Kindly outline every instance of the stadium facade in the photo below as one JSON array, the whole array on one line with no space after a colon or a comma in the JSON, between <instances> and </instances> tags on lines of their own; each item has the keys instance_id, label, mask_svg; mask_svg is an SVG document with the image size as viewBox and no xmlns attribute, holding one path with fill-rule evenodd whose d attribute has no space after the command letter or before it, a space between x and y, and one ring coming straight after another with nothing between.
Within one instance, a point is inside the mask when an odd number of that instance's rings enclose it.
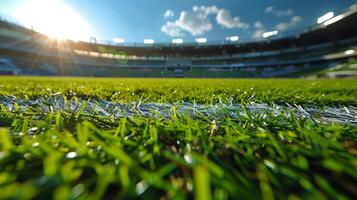
<instances>
[{"instance_id":1,"label":"stadium facade","mask_svg":"<svg viewBox=\"0 0 357 200\"><path fill-rule=\"evenodd\" d=\"M77 42L69 40L56 40L27 28L8 22L4 20L0 21L0 74L27 75L93 76L124 77L232 77L295 77L307 72L317 71L345 62L349 59L357 57L357 10L349 10L323 23L308 27L299 33L284 37L278 36L256 41L228 41L212 43L154 44L98 44L94 37L91 42Z\"/></svg>"}]
</instances>

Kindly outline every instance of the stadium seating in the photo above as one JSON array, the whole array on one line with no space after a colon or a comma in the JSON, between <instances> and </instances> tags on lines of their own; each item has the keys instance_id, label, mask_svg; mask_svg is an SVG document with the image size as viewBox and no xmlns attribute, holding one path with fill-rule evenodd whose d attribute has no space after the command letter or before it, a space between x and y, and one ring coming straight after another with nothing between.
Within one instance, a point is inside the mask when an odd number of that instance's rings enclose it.
<instances>
[{"instance_id":1,"label":"stadium seating","mask_svg":"<svg viewBox=\"0 0 357 200\"><path fill-rule=\"evenodd\" d=\"M59 41L23 27L4 21L0 21L0 58L8 60L15 64L18 69L15 74L38 75L94 76L137 77L274 77L300 75L302 71L320 70L335 64L342 63L349 59L357 56L357 33L355 26L357 15L356 11L349 10L343 14L343 18L336 22L327 26L322 24L309 27L305 30L293 35L257 41L213 44L184 44L124 45L99 44L84 42L77 42L69 40ZM343 52L354 49L355 51L348 54ZM9 73L1 69L5 73Z\"/></svg>"}]
</instances>

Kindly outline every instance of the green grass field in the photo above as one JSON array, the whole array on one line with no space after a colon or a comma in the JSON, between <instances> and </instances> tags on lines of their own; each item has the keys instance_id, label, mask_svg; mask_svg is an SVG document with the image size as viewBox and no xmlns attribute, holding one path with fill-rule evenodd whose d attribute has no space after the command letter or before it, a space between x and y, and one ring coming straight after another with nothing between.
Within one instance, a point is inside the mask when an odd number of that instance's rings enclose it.
<instances>
[{"instance_id":1,"label":"green grass field","mask_svg":"<svg viewBox=\"0 0 357 200\"><path fill-rule=\"evenodd\" d=\"M357 103L357 80L338 80L256 79L120 79L37 77L0 77L0 199L197 199L332 199L354 199L357 195L357 118L355 114ZM279 106L294 105L298 108L312 107L318 110L328 107L339 108L354 118L354 123L322 122L314 120L320 116L309 118L298 116L293 108L287 113L268 111L258 113L246 108L252 103L263 104L275 108ZM89 103L94 108L104 99L112 107L119 105L148 105L152 103L169 105L170 116L159 115L159 110L148 110L146 116L134 106L133 113L119 117L111 115L105 116L101 110L87 110ZM205 106L222 105L240 105L244 112L221 109L220 113L199 113L193 116L188 112L179 112L179 105L197 105ZM63 102L63 108L58 111L56 102ZM78 106L71 110L71 105Z\"/></svg>"}]
</instances>

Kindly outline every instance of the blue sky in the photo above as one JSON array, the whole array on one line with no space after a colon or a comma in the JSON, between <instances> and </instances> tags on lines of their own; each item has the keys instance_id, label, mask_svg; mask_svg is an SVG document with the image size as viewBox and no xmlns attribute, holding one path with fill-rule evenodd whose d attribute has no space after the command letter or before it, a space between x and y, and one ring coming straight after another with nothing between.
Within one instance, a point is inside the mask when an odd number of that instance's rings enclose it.
<instances>
[{"instance_id":1,"label":"blue sky","mask_svg":"<svg viewBox=\"0 0 357 200\"><path fill-rule=\"evenodd\" d=\"M357 2L356 0L241 0L55 0L60 1L74 9L89 25L92 31L93 36L107 40L111 40L116 37L124 38L126 42L142 42L144 38L152 38L156 41L169 42L173 38L182 38L187 42L199 37L206 37L210 40L223 40L228 36L238 35L242 39L250 39L260 36L262 32L277 29L283 34L287 34L301 29L309 25L315 24L318 17L329 11L341 12ZM26 0L0 0L0 15L7 17L16 17L16 12Z\"/></svg>"}]
</instances>

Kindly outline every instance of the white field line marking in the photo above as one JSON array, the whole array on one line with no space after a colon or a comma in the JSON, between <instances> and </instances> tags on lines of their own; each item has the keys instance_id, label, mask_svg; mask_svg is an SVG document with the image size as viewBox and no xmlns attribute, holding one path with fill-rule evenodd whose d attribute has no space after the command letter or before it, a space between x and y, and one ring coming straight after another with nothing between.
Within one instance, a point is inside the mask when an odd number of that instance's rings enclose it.
<instances>
[{"instance_id":1,"label":"white field line marking","mask_svg":"<svg viewBox=\"0 0 357 200\"><path fill-rule=\"evenodd\" d=\"M117 103L101 100L97 101L96 100L85 101L86 105L82 114L91 115L98 114L103 117L111 117L118 118L134 116L153 117L161 117L170 118L173 114L175 108L177 115L185 115L189 114L192 118L206 117L212 119L223 119L227 117L236 119L247 114L246 111L254 115L260 114L263 117L267 117L267 113L277 116L281 114L288 117L292 114L298 118L309 118L315 120L316 122L350 124L351 125L357 125L357 108L352 106L336 107L331 107L325 106L321 107L313 106L290 105L282 106L274 104L257 103L253 102L244 105L245 109L239 104L223 104L223 103L211 105L183 102L179 102L174 104L164 103L143 103L139 102L125 103ZM67 106L63 96L52 96L46 99L25 100L9 95L0 95L0 104L4 105L9 111L14 111L16 103L19 106L20 110L24 112L29 109L39 109L43 112L60 111L80 112L83 101L79 99L78 101L73 100L67 100Z\"/></svg>"}]
</instances>

